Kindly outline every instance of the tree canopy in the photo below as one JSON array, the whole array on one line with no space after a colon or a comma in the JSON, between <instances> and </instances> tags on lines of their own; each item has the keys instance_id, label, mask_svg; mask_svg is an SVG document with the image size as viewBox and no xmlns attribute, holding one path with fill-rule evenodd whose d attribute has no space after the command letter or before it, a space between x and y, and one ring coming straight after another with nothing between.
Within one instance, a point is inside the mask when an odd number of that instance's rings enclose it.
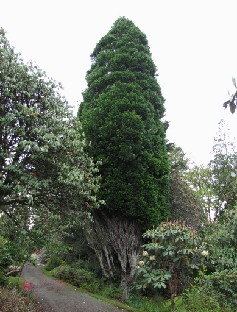
<instances>
[{"instance_id":1,"label":"tree canopy","mask_svg":"<svg viewBox=\"0 0 237 312\"><path fill-rule=\"evenodd\" d=\"M6 38L4 30L0 28L0 212L6 214L19 224L24 218L28 222L35 215L45 210L66 215L70 214L87 213L93 207L97 206L95 194L98 187L97 178L93 175L97 170L92 161L84 152L85 143L81 131L80 123L72 117L68 110L66 101L60 94L60 85L45 75L47 74L32 64L26 65L19 54L16 54Z\"/></svg>"}]
</instances>

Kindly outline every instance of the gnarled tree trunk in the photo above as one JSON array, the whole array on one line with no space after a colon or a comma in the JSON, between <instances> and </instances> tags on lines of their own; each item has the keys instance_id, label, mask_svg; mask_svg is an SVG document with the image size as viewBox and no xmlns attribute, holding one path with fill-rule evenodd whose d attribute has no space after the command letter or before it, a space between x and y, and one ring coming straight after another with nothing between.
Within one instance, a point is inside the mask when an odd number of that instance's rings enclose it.
<instances>
[{"instance_id":1,"label":"gnarled tree trunk","mask_svg":"<svg viewBox=\"0 0 237 312\"><path fill-rule=\"evenodd\" d=\"M121 281L121 286L123 289L123 301L128 298L129 291L135 279L136 265L138 256L141 249L141 233L139 229L139 225L135 222L124 218L103 216L102 218L98 219L98 218L91 224L92 228L90 232L87 233L87 240L90 246L95 252L98 258L103 273L106 278L112 278L116 269L114 265L114 255L118 260L120 265Z\"/></svg>"},{"instance_id":2,"label":"gnarled tree trunk","mask_svg":"<svg viewBox=\"0 0 237 312\"><path fill-rule=\"evenodd\" d=\"M120 263L121 271L121 286L123 289L123 300L127 299L131 285L133 284L135 277L137 259L139 254L141 243L141 234L139 230L138 224L134 221L129 220L124 218L113 217L106 219L109 232L110 238L111 243L117 256Z\"/></svg>"},{"instance_id":3,"label":"gnarled tree trunk","mask_svg":"<svg viewBox=\"0 0 237 312\"><path fill-rule=\"evenodd\" d=\"M110 239L108 234L106 225L103 221L103 220L95 217L93 221L93 222L88 223L85 228L85 234L89 247L93 249L99 261L102 272L104 276L108 279L109 279L113 278L115 269L113 257L113 249L110 243Z\"/></svg>"}]
</instances>

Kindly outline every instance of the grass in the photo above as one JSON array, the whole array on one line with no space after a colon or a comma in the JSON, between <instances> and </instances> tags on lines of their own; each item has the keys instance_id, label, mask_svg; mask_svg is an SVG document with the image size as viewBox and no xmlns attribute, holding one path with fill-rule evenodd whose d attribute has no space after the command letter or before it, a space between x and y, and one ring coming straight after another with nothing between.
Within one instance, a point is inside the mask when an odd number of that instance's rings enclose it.
<instances>
[{"instance_id":1,"label":"grass","mask_svg":"<svg viewBox=\"0 0 237 312\"><path fill-rule=\"evenodd\" d=\"M142 312L169 312L171 311L171 307L170 300L164 300L161 296L157 296L152 298L150 298L143 296L133 296L131 295L127 302L128 305L137 309L137 311ZM175 305L178 309L182 304L182 299L181 297L177 297L175 303Z\"/></svg>"}]
</instances>

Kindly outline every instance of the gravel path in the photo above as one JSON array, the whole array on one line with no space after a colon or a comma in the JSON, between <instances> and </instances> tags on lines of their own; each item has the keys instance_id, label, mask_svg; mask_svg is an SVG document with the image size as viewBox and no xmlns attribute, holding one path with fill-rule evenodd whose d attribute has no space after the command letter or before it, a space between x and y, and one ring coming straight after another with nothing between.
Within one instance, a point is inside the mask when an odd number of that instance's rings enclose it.
<instances>
[{"instance_id":1,"label":"gravel path","mask_svg":"<svg viewBox=\"0 0 237 312\"><path fill-rule=\"evenodd\" d=\"M30 264L25 264L22 272L22 276L25 281L25 286L36 298L42 308L43 312L109 312L120 312L125 310L117 308L109 304L96 299L86 294L81 293L77 290L70 286L60 281L47 277L39 268L35 267Z\"/></svg>"}]
</instances>

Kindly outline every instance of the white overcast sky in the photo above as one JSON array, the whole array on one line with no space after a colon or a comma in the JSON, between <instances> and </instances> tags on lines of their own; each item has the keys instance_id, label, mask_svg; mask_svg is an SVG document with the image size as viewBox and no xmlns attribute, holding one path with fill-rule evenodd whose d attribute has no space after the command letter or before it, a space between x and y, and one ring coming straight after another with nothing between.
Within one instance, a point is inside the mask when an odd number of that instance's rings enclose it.
<instances>
[{"instance_id":1,"label":"white overcast sky","mask_svg":"<svg viewBox=\"0 0 237 312\"><path fill-rule=\"evenodd\" d=\"M106 35L117 18L124 16L132 20L147 37L154 62L158 70L158 80L165 98L166 115L165 119L171 122L167 135L170 142L174 142L183 148L189 158L199 164L208 162L214 139L221 117L225 120L233 135L237 135L237 114L231 115L229 110L224 110L221 104L229 98L228 91L233 92L232 77L237 77L237 0L148 0L144 1L136 0L92 0L88 1L70 0L0 0L0 26L4 28L11 43L26 61L32 60L45 70L49 76L62 83L66 97L70 104L77 107L82 99L81 93L86 87L85 75L90 66L90 56L95 46L102 36Z\"/></svg>"}]
</instances>

